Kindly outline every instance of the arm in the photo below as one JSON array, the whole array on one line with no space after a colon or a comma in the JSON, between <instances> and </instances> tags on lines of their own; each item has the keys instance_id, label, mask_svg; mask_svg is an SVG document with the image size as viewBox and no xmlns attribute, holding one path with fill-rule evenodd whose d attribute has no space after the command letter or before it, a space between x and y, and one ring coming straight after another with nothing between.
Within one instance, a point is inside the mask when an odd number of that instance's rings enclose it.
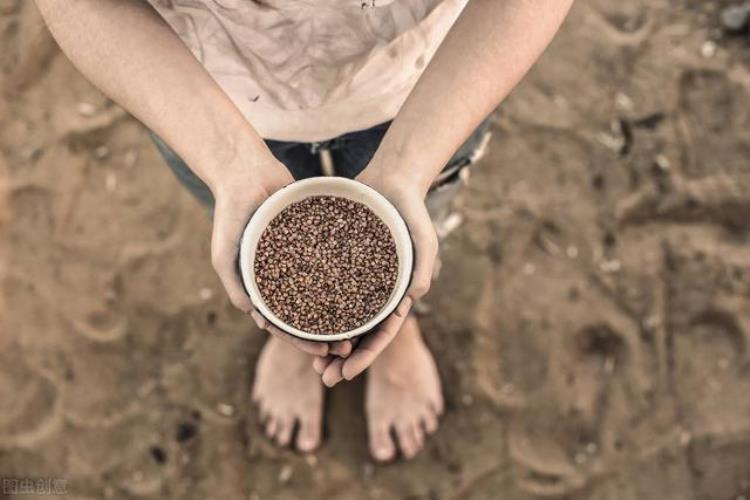
<instances>
[{"instance_id":1,"label":"arm","mask_svg":"<svg viewBox=\"0 0 750 500\"><path fill-rule=\"evenodd\" d=\"M240 237L245 224L258 204L270 194L293 180L285 167L275 159L262 140L226 95L154 9L144 1L126 0L37 0L37 4L51 32L72 63L99 89L122 106L166 141L210 188L216 200L212 241L212 263L234 305L247 313L255 313L235 269ZM253 316L258 325L287 340L292 340L302 349L315 354L326 354L328 346L297 340L265 325L261 317Z\"/></svg>"},{"instance_id":2,"label":"arm","mask_svg":"<svg viewBox=\"0 0 750 500\"><path fill-rule=\"evenodd\" d=\"M375 188L391 200L405 219L414 239L416 260L412 284L398 312L385 321L380 330L364 338L347 360L317 361L316 368L331 385L344 378L351 379L368 367L397 334L410 305L428 291L438 246L436 235L424 203L424 198L432 182L460 146L485 117L507 96L545 49L558 29L573 0L469 0L468 4L448 34L389 128L377 152L359 179Z\"/></svg>"}]
</instances>

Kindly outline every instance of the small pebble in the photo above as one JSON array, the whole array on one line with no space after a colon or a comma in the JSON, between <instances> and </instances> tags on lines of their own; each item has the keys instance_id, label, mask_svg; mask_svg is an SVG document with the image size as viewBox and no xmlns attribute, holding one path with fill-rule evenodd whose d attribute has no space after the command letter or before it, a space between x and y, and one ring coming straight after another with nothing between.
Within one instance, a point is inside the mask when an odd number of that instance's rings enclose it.
<instances>
[{"instance_id":1,"label":"small pebble","mask_svg":"<svg viewBox=\"0 0 750 500\"><path fill-rule=\"evenodd\" d=\"M82 116L90 117L96 112L96 108L93 104L86 102L79 102L76 106L76 111Z\"/></svg>"},{"instance_id":2,"label":"small pebble","mask_svg":"<svg viewBox=\"0 0 750 500\"><path fill-rule=\"evenodd\" d=\"M216 409L219 414L226 417L232 417L235 413L235 409L232 405L224 403L219 403Z\"/></svg>"},{"instance_id":3,"label":"small pebble","mask_svg":"<svg viewBox=\"0 0 750 500\"><path fill-rule=\"evenodd\" d=\"M603 261L600 265L601 270L606 273L613 273L618 272L621 268L621 262L616 259L609 260Z\"/></svg>"},{"instance_id":4,"label":"small pebble","mask_svg":"<svg viewBox=\"0 0 750 500\"><path fill-rule=\"evenodd\" d=\"M459 227L460 227L463 222L463 217L461 214L454 212L449 215L436 229L439 237L443 238L447 236Z\"/></svg>"},{"instance_id":5,"label":"small pebble","mask_svg":"<svg viewBox=\"0 0 750 500\"><path fill-rule=\"evenodd\" d=\"M615 97L615 102L618 108L624 111L630 111L634 108L634 104L632 99L626 94L618 92Z\"/></svg>"},{"instance_id":6,"label":"small pebble","mask_svg":"<svg viewBox=\"0 0 750 500\"><path fill-rule=\"evenodd\" d=\"M289 482L292 477L293 473L293 468L290 464L286 464L282 466L282 467L279 473L278 479L281 484L285 484Z\"/></svg>"},{"instance_id":7,"label":"small pebble","mask_svg":"<svg viewBox=\"0 0 750 500\"><path fill-rule=\"evenodd\" d=\"M661 154L660 154L655 157L654 163L658 166L660 170L664 171L668 171L670 168L671 164L669 160L665 155Z\"/></svg>"},{"instance_id":8,"label":"small pebble","mask_svg":"<svg viewBox=\"0 0 750 500\"><path fill-rule=\"evenodd\" d=\"M750 1L743 4L733 5L727 6L721 10L719 18L723 29L727 32L733 34L737 34L747 29L750 24Z\"/></svg>"},{"instance_id":9,"label":"small pebble","mask_svg":"<svg viewBox=\"0 0 750 500\"><path fill-rule=\"evenodd\" d=\"M132 149L127 151L124 157L124 163L126 167L131 168L134 166L138 159L138 152Z\"/></svg>"},{"instance_id":10,"label":"small pebble","mask_svg":"<svg viewBox=\"0 0 750 500\"><path fill-rule=\"evenodd\" d=\"M102 159L106 158L109 154L109 150L107 146L98 146L94 151L96 158L101 160Z\"/></svg>"},{"instance_id":11,"label":"small pebble","mask_svg":"<svg viewBox=\"0 0 750 500\"><path fill-rule=\"evenodd\" d=\"M714 56L717 50L717 44L709 39L708 41L704 42L701 48L701 55L705 58L710 58Z\"/></svg>"},{"instance_id":12,"label":"small pebble","mask_svg":"<svg viewBox=\"0 0 750 500\"><path fill-rule=\"evenodd\" d=\"M646 328L652 330L657 328L662 325L662 321L661 317L657 314L654 314L647 316L643 323Z\"/></svg>"},{"instance_id":13,"label":"small pebble","mask_svg":"<svg viewBox=\"0 0 750 500\"><path fill-rule=\"evenodd\" d=\"M614 372L615 366L615 358L611 357L607 357L604 362L604 364L603 368L605 373L607 374L611 374Z\"/></svg>"},{"instance_id":14,"label":"small pebble","mask_svg":"<svg viewBox=\"0 0 750 500\"><path fill-rule=\"evenodd\" d=\"M692 441L692 435L689 431L685 430L680 433L680 437L679 437L681 445L686 446Z\"/></svg>"}]
</instances>

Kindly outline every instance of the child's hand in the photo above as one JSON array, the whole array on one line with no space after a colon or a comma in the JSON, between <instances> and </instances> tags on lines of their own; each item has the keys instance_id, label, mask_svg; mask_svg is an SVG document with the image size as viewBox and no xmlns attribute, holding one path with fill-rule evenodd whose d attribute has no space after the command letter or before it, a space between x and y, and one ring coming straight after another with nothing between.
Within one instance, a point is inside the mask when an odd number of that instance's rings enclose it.
<instances>
[{"instance_id":1,"label":"child's hand","mask_svg":"<svg viewBox=\"0 0 750 500\"><path fill-rule=\"evenodd\" d=\"M390 343L398 332L414 302L423 296L429 289L438 248L438 239L424 202L425 194L417 183L369 166L359 175L358 180L375 189L387 198L397 209L406 222L415 246L415 260L411 284L404 298L395 311L380 325L376 331L369 334L353 347L350 355L345 358L330 355L317 358L314 363L315 370L321 374L324 383L330 387L344 379L351 380L370 366L373 362Z\"/></svg>"},{"instance_id":2,"label":"child's hand","mask_svg":"<svg viewBox=\"0 0 750 500\"><path fill-rule=\"evenodd\" d=\"M270 158L265 161L252 165L244 164L237 166L229 165L219 174L220 181L211 183L216 202L214 212L211 251L212 263L233 305L253 318L258 327L286 341L290 342L303 351L316 356L325 356L330 353L346 357L351 351L351 342L345 341L331 344L307 341L288 335L266 321L254 308L242 284L238 267L239 246L243 231L252 214L265 199L276 191L294 180L285 166L268 154Z\"/></svg>"}]
</instances>

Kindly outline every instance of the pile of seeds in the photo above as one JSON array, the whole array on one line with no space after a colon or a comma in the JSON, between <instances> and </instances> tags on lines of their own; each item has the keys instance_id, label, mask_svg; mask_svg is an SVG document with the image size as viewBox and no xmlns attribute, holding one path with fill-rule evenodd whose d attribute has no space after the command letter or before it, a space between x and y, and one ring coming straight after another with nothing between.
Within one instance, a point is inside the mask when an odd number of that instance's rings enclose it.
<instances>
[{"instance_id":1,"label":"pile of seeds","mask_svg":"<svg viewBox=\"0 0 750 500\"><path fill-rule=\"evenodd\" d=\"M254 265L255 278L262 297L268 307L284 322L307 333L320 334L340 333L359 327L377 315L386 303L396 283L398 264L395 243L386 225L365 205L344 198L329 196L314 196L288 206L272 220L261 236L257 247Z\"/></svg>"}]
</instances>

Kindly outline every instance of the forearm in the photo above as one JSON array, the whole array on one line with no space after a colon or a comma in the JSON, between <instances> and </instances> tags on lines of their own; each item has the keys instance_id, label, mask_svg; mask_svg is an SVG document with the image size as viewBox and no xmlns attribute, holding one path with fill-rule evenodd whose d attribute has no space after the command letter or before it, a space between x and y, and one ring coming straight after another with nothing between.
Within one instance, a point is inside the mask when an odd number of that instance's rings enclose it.
<instances>
[{"instance_id":1,"label":"forearm","mask_svg":"<svg viewBox=\"0 0 750 500\"><path fill-rule=\"evenodd\" d=\"M458 148L486 116L503 100L541 54L559 27L573 0L469 0L468 4L438 50L394 120L373 159L373 165L384 172L413 180L425 193L433 180Z\"/></svg>"},{"instance_id":2,"label":"forearm","mask_svg":"<svg viewBox=\"0 0 750 500\"><path fill-rule=\"evenodd\" d=\"M228 178L223 171L233 167L239 159L262 162L269 153L264 143L226 95L154 9L144 1L128 0L36 0L50 30L64 52L78 69L105 94L117 102L166 141L213 190L222 178Z\"/></svg>"}]
</instances>

